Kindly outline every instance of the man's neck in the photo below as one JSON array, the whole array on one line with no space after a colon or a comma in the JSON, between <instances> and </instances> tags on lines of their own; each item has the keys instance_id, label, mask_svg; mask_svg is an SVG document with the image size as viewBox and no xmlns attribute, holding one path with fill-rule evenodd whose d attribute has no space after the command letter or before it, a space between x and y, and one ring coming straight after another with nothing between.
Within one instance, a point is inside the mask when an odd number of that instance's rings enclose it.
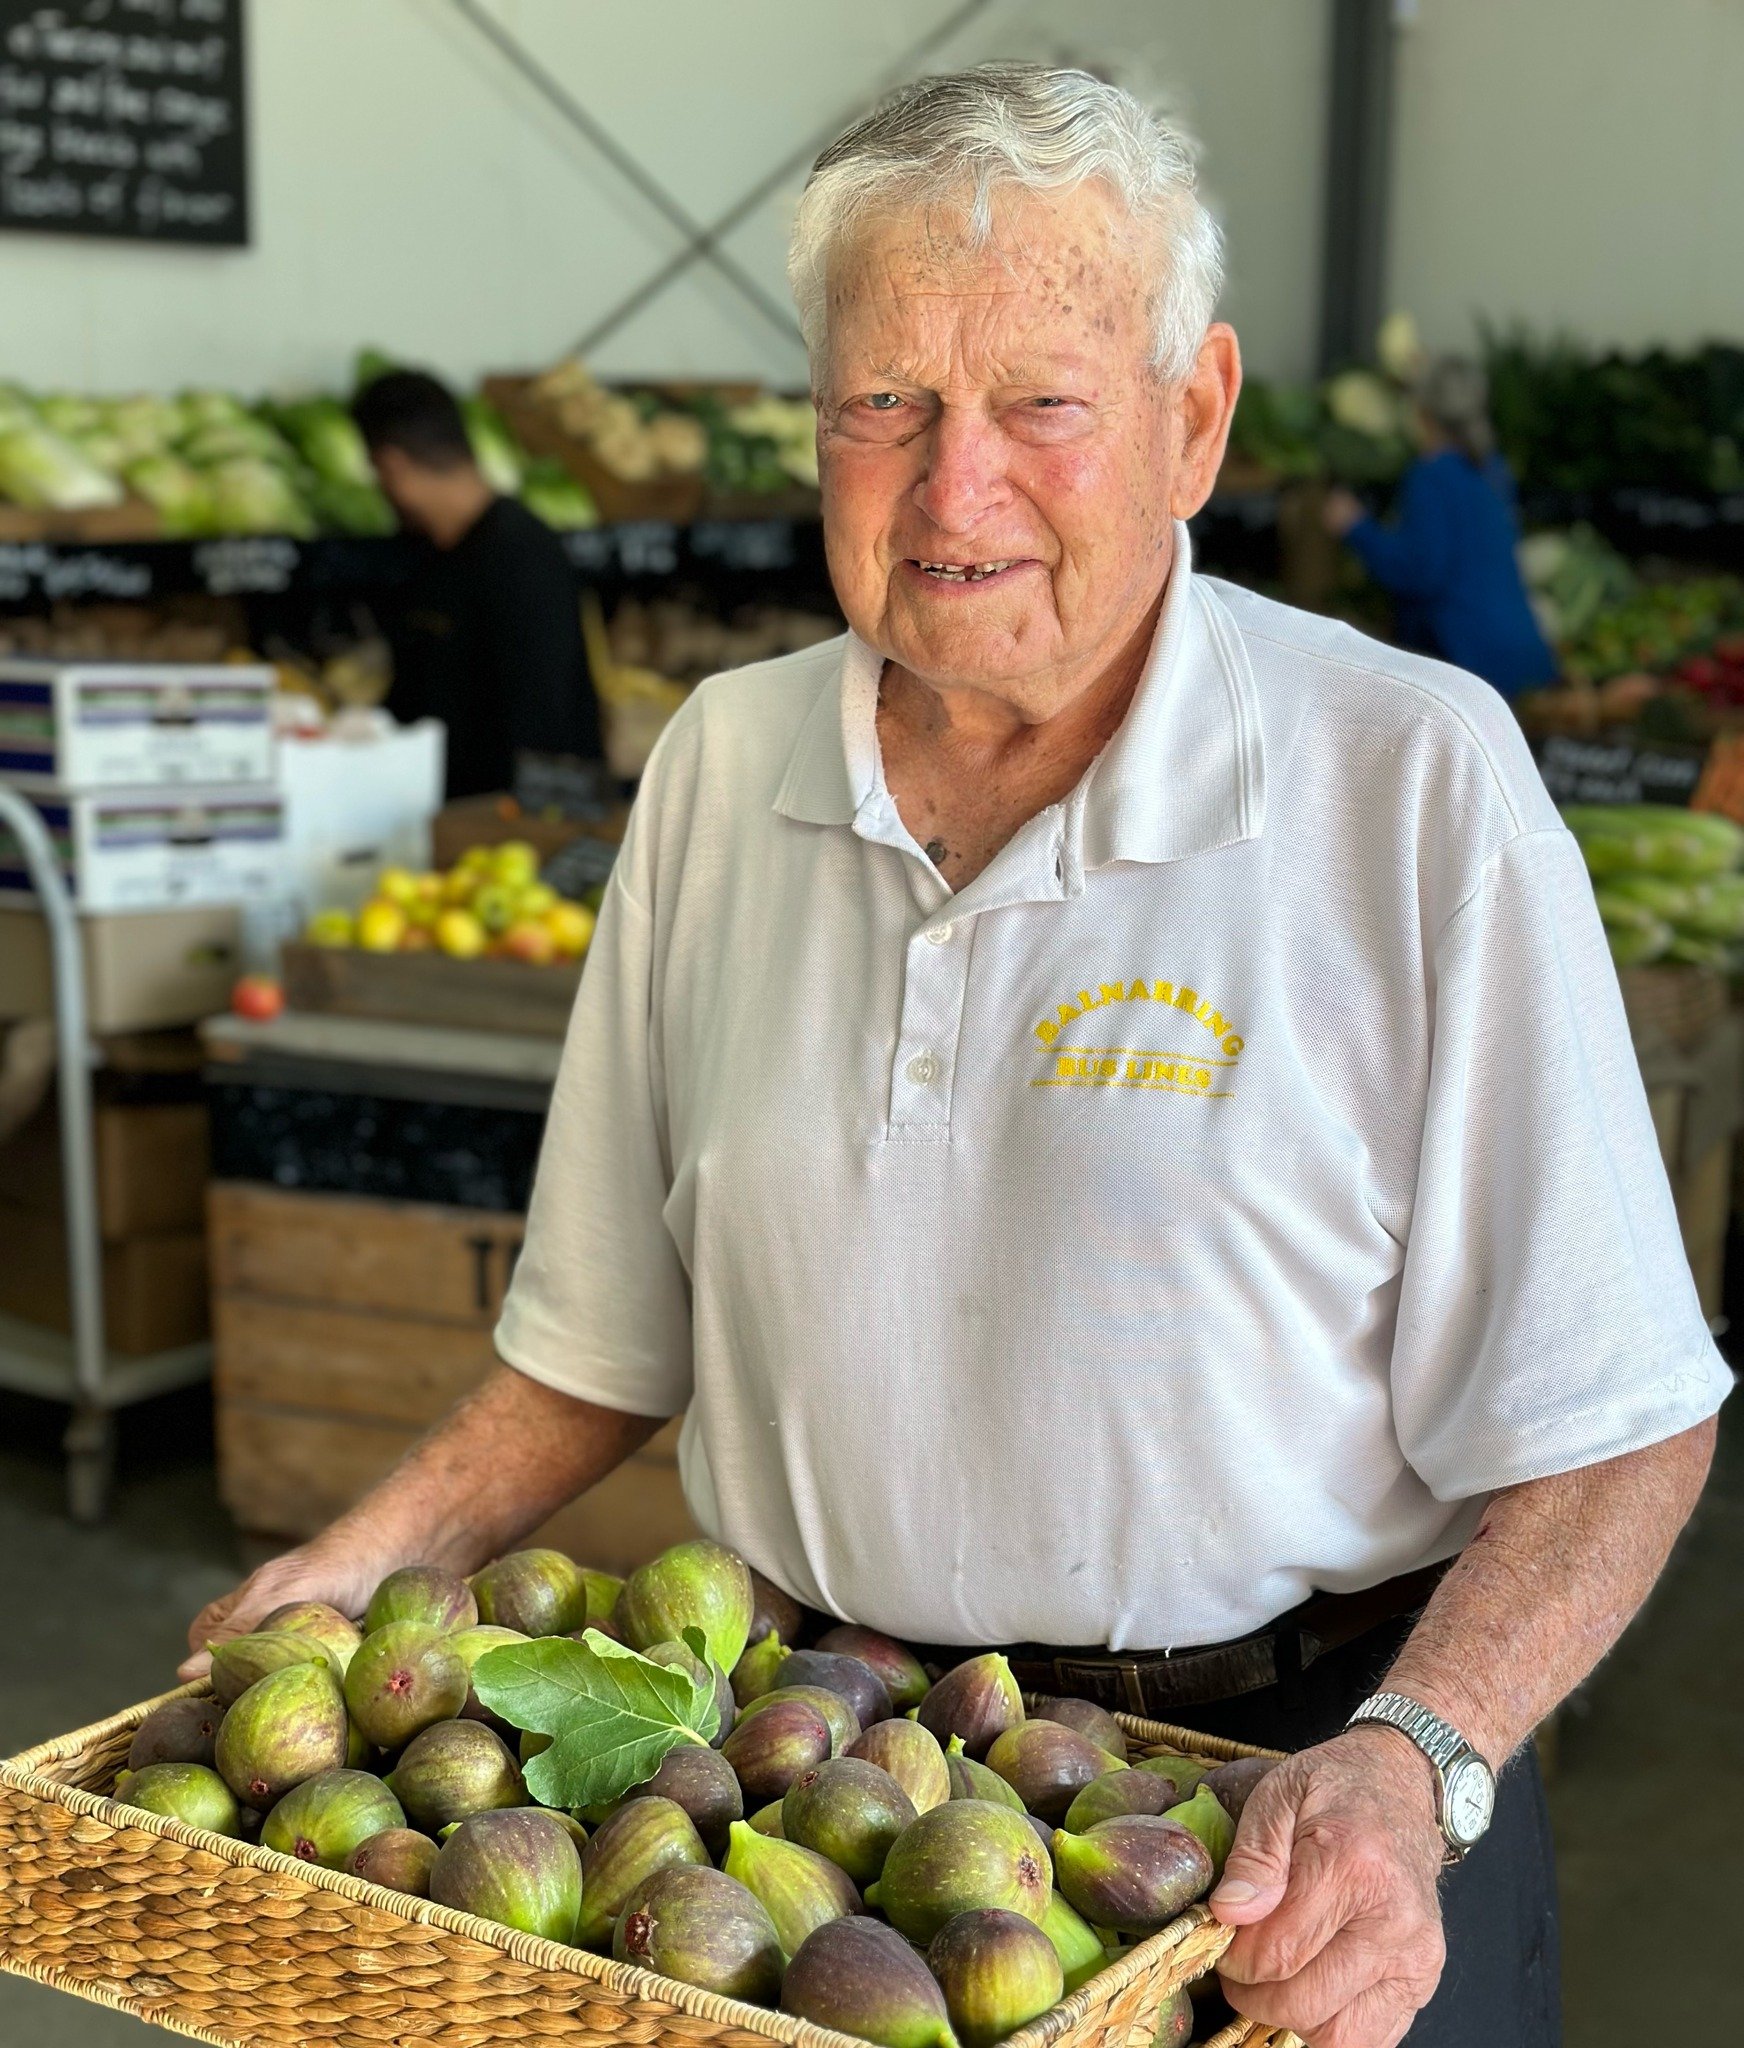
<instances>
[{"instance_id":1,"label":"man's neck","mask_svg":"<svg viewBox=\"0 0 1744 2048\"><path fill-rule=\"evenodd\" d=\"M426 535L437 548L446 551L460 544L494 502L496 494L481 474L475 471L464 471L444 480L440 489L430 494L421 510Z\"/></svg>"}]
</instances>

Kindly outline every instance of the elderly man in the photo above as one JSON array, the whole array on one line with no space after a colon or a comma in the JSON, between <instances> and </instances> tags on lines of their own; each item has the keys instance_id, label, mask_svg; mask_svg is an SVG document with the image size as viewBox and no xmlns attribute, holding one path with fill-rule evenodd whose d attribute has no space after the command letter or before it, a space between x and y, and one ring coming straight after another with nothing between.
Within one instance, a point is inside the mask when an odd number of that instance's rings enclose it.
<instances>
[{"instance_id":1,"label":"elderly man","mask_svg":"<svg viewBox=\"0 0 1744 2048\"><path fill-rule=\"evenodd\" d=\"M1080 73L998 65L902 90L823 154L798 211L792 273L814 359L827 545L847 638L703 685L656 750L613 878L558 1080L525 1249L497 1336L504 1367L355 1511L200 1618L195 1639L313 1594L356 1611L379 1575L412 1558L476 1567L686 1409L681 1463L695 1518L810 1606L959 1652L1012 1644L1030 1680L1298 1750L1250 1801L1213 1910L1238 1930L1222 1970L1234 2004L1323 2048L1550 2043L1557 2033L1553 1888L1531 1729L1607 1650L1648 1591L1701 1487L1726 1376L1697 1309L1587 879L1499 699L1471 678L1194 574L1185 524L1212 490L1240 380L1235 334L1213 320L1220 252L1182 141L1123 94Z\"/></svg>"}]
</instances>

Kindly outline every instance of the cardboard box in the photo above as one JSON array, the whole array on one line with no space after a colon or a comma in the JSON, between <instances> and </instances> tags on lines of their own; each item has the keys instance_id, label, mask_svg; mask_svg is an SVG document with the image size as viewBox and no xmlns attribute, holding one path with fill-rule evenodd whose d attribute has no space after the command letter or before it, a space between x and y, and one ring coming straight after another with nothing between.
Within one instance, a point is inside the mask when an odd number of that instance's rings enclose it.
<instances>
[{"instance_id":1,"label":"cardboard box","mask_svg":"<svg viewBox=\"0 0 1744 2048\"><path fill-rule=\"evenodd\" d=\"M106 1341L118 1353L141 1355L202 1341L209 1328L205 1238L196 1231L130 1238L103 1248L103 1277ZM0 1238L8 1252L0 1262L0 1311L66 1333L71 1327L64 1229L59 1218L8 1205L0 1208Z\"/></svg>"},{"instance_id":2,"label":"cardboard box","mask_svg":"<svg viewBox=\"0 0 1744 2048\"><path fill-rule=\"evenodd\" d=\"M275 787L234 784L172 790L86 791L32 788L24 792L43 818L54 841L77 908L92 911L164 909L180 905L262 902L281 894L284 882L285 802ZM34 900L34 889L19 847L9 831L0 826L0 898Z\"/></svg>"},{"instance_id":3,"label":"cardboard box","mask_svg":"<svg viewBox=\"0 0 1744 2048\"><path fill-rule=\"evenodd\" d=\"M0 660L0 776L36 786L76 789L266 782L274 779L273 670L267 666L122 662L73 662L10 656Z\"/></svg>"},{"instance_id":4,"label":"cardboard box","mask_svg":"<svg viewBox=\"0 0 1744 2048\"><path fill-rule=\"evenodd\" d=\"M99 1224L106 1242L151 1234L202 1231L210 1154L208 1113L203 1102L99 1103L94 1110L93 1144ZM59 1217L64 1200L58 1114L52 1097L0 1150L0 1184L8 1201L35 1213Z\"/></svg>"},{"instance_id":5,"label":"cardboard box","mask_svg":"<svg viewBox=\"0 0 1744 2048\"><path fill-rule=\"evenodd\" d=\"M421 870L430 864L431 822L443 799L446 730L437 720L424 720L366 741L288 738L281 745L279 786L286 805L287 890L301 919L327 904L353 908L372 892L378 871L391 864Z\"/></svg>"},{"instance_id":6,"label":"cardboard box","mask_svg":"<svg viewBox=\"0 0 1744 2048\"><path fill-rule=\"evenodd\" d=\"M240 912L233 906L204 906L187 909L89 916L80 919L88 1019L91 1030L99 1035L187 1024L225 1008L243 957ZM52 966L47 926L39 911L0 904L0 1019L53 1015Z\"/></svg>"}]
</instances>

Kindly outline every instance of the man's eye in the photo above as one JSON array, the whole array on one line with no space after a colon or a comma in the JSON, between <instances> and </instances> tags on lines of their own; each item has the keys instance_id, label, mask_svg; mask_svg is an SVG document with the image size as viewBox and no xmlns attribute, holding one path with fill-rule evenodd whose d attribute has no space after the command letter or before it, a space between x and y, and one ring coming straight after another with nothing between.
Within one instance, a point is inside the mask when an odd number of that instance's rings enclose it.
<instances>
[{"instance_id":1,"label":"man's eye","mask_svg":"<svg viewBox=\"0 0 1744 2048\"><path fill-rule=\"evenodd\" d=\"M903 402L899 394L882 392L869 395L861 402L873 411L889 411L898 408Z\"/></svg>"}]
</instances>

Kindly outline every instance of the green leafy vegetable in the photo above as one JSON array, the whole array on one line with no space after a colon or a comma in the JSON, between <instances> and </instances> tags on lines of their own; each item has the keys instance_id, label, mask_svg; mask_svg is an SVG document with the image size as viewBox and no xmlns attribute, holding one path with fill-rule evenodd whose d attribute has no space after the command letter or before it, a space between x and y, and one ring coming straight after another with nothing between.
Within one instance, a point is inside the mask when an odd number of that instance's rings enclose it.
<instances>
[{"instance_id":1,"label":"green leafy vegetable","mask_svg":"<svg viewBox=\"0 0 1744 2048\"><path fill-rule=\"evenodd\" d=\"M611 1801L651 1776L665 1755L685 1741L707 1746L720 1725L713 1687L681 1669L657 1665L590 1628L581 1640L553 1636L489 1651L473 1668L473 1687L480 1701L519 1730L551 1736L553 1745L529 1761L525 1779L535 1798L545 1805L570 1809Z\"/></svg>"}]
</instances>

